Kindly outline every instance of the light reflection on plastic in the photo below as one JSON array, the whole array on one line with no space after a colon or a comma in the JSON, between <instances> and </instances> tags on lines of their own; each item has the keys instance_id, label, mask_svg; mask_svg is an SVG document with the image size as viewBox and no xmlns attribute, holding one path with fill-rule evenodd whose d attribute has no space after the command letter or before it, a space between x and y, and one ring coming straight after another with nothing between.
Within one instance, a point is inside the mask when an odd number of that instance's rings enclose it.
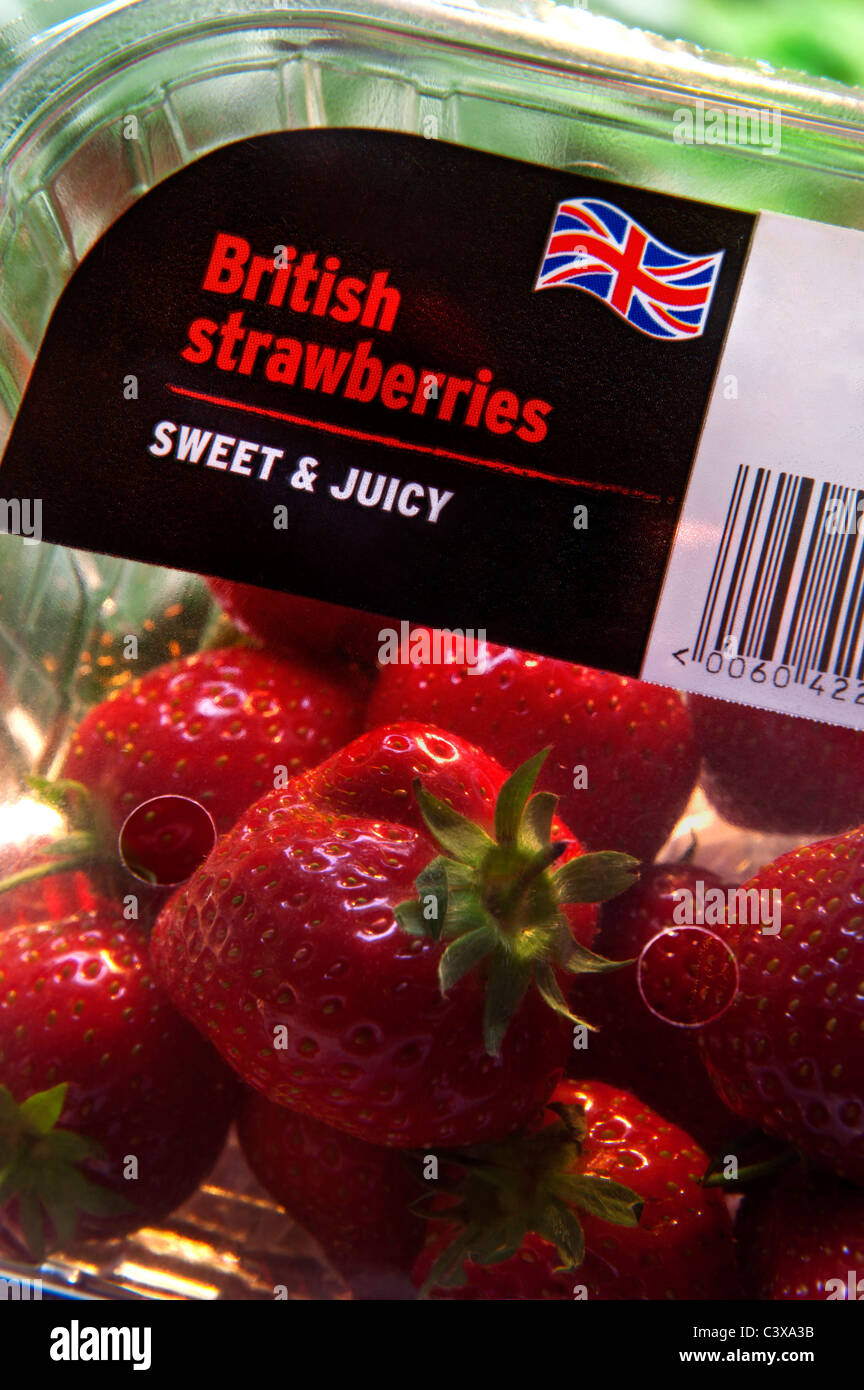
<instances>
[{"instance_id":1,"label":"light reflection on plastic","mask_svg":"<svg viewBox=\"0 0 864 1390\"><path fill-rule=\"evenodd\" d=\"M22 706L15 706L8 711L5 717L7 726L14 740L27 755L31 763L35 763L41 755L45 740L43 731L39 727L28 712Z\"/></svg>"},{"instance_id":2,"label":"light reflection on plastic","mask_svg":"<svg viewBox=\"0 0 864 1390\"><path fill-rule=\"evenodd\" d=\"M220 1291L213 1285L184 1277L167 1270L158 1270L129 1261L122 1261L113 1273L115 1277L187 1298L208 1299L216 1299Z\"/></svg>"},{"instance_id":3,"label":"light reflection on plastic","mask_svg":"<svg viewBox=\"0 0 864 1390\"><path fill-rule=\"evenodd\" d=\"M32 798L26 798L19 801L0 805L0 845L22 844L32 839L47 836L53 839L64 829L63 817L54 809Z\"/></svg>"}]
</instances>

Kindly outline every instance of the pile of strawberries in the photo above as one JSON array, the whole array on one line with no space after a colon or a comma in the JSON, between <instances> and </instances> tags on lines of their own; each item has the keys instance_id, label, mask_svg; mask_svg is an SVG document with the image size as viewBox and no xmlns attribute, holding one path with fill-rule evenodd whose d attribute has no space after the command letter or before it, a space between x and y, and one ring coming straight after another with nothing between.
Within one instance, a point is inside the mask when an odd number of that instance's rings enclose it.
<instances>
[{"instance_id":1,"label":"pile of strawberries","mask_svg":"<svg viewBox=\"0 0 864 1390\"><path fill-rule=\"evenodd\" d=\"M213 591L238 630L237 643L149 670L90 711L72 737L59 778L35 789L65 812L69 832L58 842L32 841L0 852L0 1249L24 1259L155 1221L186 1200L217 1160L232 1121L253 1174L319 1244L356 1298L823 1299L864 1260L864 827L864 735L678 693L585 667L489 645L429 663L415 629L399 661L376 669L380 618L217 580ZM780 896L780 929L729 919L708 933L680 926L683 895L729 887L692 861L655 862L699 781L728 823L812 841L764 865L743 888ZM145 832L122 858L124 825L141 806ZM204 810L217 838L198 843L201 821L184 823L183 805ZM174 796L168 821L148 804Z\"/></svg>"}]
</instances>

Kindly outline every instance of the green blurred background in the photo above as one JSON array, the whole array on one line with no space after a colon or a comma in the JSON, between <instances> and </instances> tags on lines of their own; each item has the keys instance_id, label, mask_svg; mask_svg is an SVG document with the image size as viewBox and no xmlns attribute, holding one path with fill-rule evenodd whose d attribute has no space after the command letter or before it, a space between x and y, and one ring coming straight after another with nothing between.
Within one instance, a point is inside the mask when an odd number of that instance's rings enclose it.
<instances>
[{"instance_id":1,"label":"green blurred background","mask_svg":"<svg viewBox=\"0 0 864 1390\"><path fill-rule=\"evenodd\" d=\"M587 9L673 39L684 39L706 48L768 63L849 84L864 86L864 0L587 0Z\"/></svg>"}]
</instances>

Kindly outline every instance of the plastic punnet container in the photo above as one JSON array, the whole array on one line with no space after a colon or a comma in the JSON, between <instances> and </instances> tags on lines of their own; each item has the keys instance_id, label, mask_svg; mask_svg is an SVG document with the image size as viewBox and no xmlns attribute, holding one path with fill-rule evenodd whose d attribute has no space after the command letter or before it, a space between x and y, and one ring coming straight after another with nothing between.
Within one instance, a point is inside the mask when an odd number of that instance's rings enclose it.
<instances>
[{"instance_id":1,"label":"plastic punnet container","mask_svg":"<svg viewBox=\"0 0 864 1390\"><path fill-rule=\"evenodd\" d=\"M0 34L0 524L0 1131L7 1172L0 1231L6 1287L95 1299L452 1298L625 1300L856 1297L847 1267L861 1245L864 1166L864 839L864 585L860 299L864 283L864 97L858 92L671 43L561 4L174 4L137 0L77 13L37 4ZM438 1215L470 1168L473 1208L459 1259L439 1265ZM607 974L587 949L629 965Z\"/></svg>"}]
</instances>

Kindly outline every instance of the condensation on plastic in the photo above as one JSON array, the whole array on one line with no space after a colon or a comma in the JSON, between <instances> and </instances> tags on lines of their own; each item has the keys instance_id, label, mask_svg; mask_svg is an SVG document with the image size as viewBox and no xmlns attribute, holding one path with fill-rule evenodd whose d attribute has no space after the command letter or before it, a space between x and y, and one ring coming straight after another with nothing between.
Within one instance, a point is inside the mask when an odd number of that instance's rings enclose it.
<instances>
[{"instance_id":1,"label":"condensation on plastic","mask_svg":"<svg viewBox=\"0 0 864 1390\"><path fill-rule=\"evenodd\" d=\"M0 804L21 792L27 773L54 774L65 749L66 740L88 706L151 666L196 649L213 616L207 587L195 576L45 544L32 544L16 536L0 537Z\"/></svg>"}]
</instances>

